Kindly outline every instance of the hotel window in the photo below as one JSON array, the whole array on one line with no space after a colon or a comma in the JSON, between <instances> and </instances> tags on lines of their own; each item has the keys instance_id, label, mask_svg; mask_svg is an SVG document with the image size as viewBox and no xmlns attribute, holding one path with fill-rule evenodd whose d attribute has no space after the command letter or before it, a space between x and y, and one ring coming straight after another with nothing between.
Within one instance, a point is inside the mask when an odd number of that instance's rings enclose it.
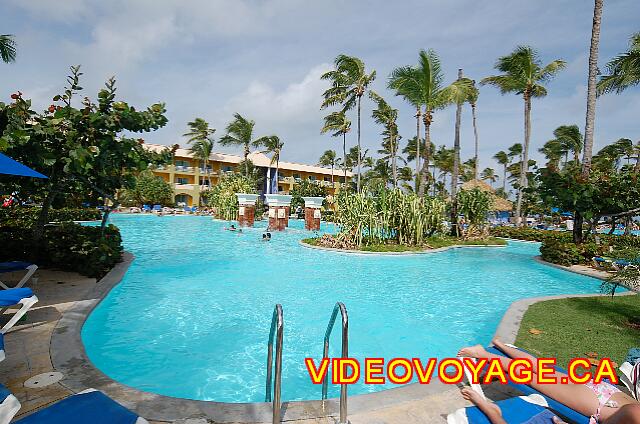
<instances>
[{"instance_id":1,"label":"hotel window","mask_svg":"<svg viewBox=\"0 0 640 424\"><path fill-rule=\"evenodd\" d=\"M189 166L189 163L187 161L183 160L176 160L175 163L176 167L185 167Z\"/></svg>"},{"instance_id":2,"label":"hotel window","mask_svg":"<svg viewBox=\"0 0 640 424\"><path fill-rule=\"evenodd\" d=\"M234 169L230 166L225 166L221 169L225 172L232 172L233 170Z\"/></svg>"},{"instance_id":3,"label":"hotel window","mask_svg":"<svg viewBox=\"0 0 640 424\"><path fill-rule=\"evenodd\" d=\"M343 176L339 177L339 181L340 183L344 183L345 182L345 178L346 177Z\"/></svg>"},{"instance_id":4,"label":"hotel window","mask_svg":"<svg viewBox=\"0 0 640 424\"><path fill-rule=\"evenodd\" d=\"M184 194L180 194L175 196L175 202L177 203L181 203L188 204L189 198L189 196Z\"/></svg>"},{"instance_id":5,"label":"hotel window","mask_svg":"<svg viewBox=\"0 0 640 424\"><path fill-rule=\"evenodd\" d=\"M331 181L330 177L325 176L324 179L325 182L329 182Z\"/></svg>"},{"instance_id":6,"label":"hotel window","mask_svg":"<svg viewBox=\"0 0 640 424\"><path fill-rule=\"evenodd\" d=\"M176 179L176 183L182 185L189 184L188 178L179 177Z\"/></svg>"},{"instance_id":7,"label":"hotel window","mask_svg":"<svg viewBox=\"0 0 640 424\"><path fill-rule=\"evenodd\" d=\"M300 180L301 178L300 174L293 174L293 178L297 180Z\"/></svg>"},{"instance_id":8,"label":"hotel window","mask_svg":"<svg viewBox=\"0 0 640 424\"><path fill-rule=\"evenodd\" d=\"M316 181L316 176L310 175L308 178L309 181Z\"/></svg>"},{"instance_id":9,"label":"hotel window","mask_svg":"<svg viewBox=\"0 0 640 424\"><path fill-rule=\"evenodd\" d=\"M208 187L209 183L209 179L201 177L200 180L200 185L207 185Z\"/></svg>"}]
</instances>

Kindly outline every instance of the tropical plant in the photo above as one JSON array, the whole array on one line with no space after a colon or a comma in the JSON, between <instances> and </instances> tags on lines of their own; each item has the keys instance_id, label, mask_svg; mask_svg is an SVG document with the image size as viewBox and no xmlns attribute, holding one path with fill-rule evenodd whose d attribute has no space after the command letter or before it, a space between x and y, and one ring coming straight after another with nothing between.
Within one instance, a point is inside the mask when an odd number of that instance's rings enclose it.
<instances>
[{"instance_id":1,"label":"tropical plant","mask_svg":"<svg viewBox=\"0 0 640 424\"><path fill-rule=\"evenodd\" d=\"M562 125L555 129L553 133L555 138L554 140L559 146L561 153L565 155L565 165L568 161L568 155L572 152L574 163L577 165L580 161L580 156L583 146L583 138L577 125Z\"/></svg>"},{"instance_id":2,"label":"tropical plant","mask_svg":"<svg viewBox=\"0 0 640 424\"><path fill-rule=\"evenodd\" d=\"M377 108L373 110L372 115L376 123L377 123L383 126L384 130L382 134L385 138L383 144L386 143L389 157L391 162L393 185L396 188L398 184L397 160L398 144L399 138L397 122L398 110L393 108L380 96L376 94L371 94L371 98L376 102Z\"/></svg>"},{"instance_id":3,"label":"tropical plant","mask_svg":"<svg viewBox=\"0 0 640 424\"><path fill-rule=\"evenodd\" d=\"M341 104L343 113L357 107L357 147L359 152L361 149L361 100L364 95L369 89L370 84L375 80L376 74L375 70L370 73L366 72L364 61L356 57L341 54L337 56L334 62L335 69L322 74L321 79L330 81L332 86L323 93L324 100L322 104L322 108ZM358 169L357 184L357 189L360 190L360 185L361 161L359 160L357 165Z\"/></svg>"},{"instance_id":4,"label":"tropical plant","mask_svg":"<svg viewBox=\"0 0 640 424\"><path fill-rule=\"evenodd\" d=\"M331 182L333 186L334 180L334 175L333 171L337 163L337 156L335 151L331 150L326 150L321 156L318 163L321 166L329 166L331 169Z\"/></svg>"},{"instance_id":5,"label":"tropical plant","mask_svg":"<svg viewBox=\"0 0 640 424\"><path fill-rule=\"evenodd\" d=\"M602 94L611 92L620 93L629 88L640 84L640 31L631 36L629 49L606 64L607 74L602 75L597 85L597 93Z\"/></svg>"},{"instance_id":6,"label":"tropical plant","mask_svg":"<svg viewBox=\"0 0 640 424\"><path fill-rule=\"evenodd\" d=\"M506 192L507 169L510 163L510 159L509 155L505 152L504 151L500 151L493 156L493 157L498 163L499 164L503 166L502 188L503 192L507 193Z\"/></svg>"},{"instance_id":7,"label":"tropical plant","mask_svg":"<svg viewBox=\"0 0 640 424\"><path fill-rule=\"evenodd\" d=\"M446 180L447 174L451 174L453 170L453 156L454 154L453 149L450 149L443 145L434 153L433 158L436 169L437 167L440 171L440 177L442 177L442 182L445 188L446 186Z\"/></svg>"},{"instance_id":8,"label":"tropical plant","mask_svg":"<svg viewBox=\"0 0 640 424\"><path fill-rule=\"evenodd\" d=\"M346 163L347 159L346 142L346 134L351 130L351 121L346 118L346 114L342 111L338 112L334 112L328 115L324 119L324 125L320 133L333 132L331 135L334 137L342 136L343 140L343 153L342 162L344 169L344 179L346 183L347 169Z\"/></svg>"},{"instance_id":9,"label":"tropical plant","mask_svg":"<svg viewBox=\"0 0 640 424\"><path fill-rule=\"evenodd\" d=\"M305 207L305 203L303 197L322 197L326 200L322 202L324 206L326 202L327 192L326 188L319 185L311 181L307 180L303 180L294 185L294 186L290 192L291 197L291 210L296 210L298 206Z\"/></svg>"},{"instance_id":10,"label":"tropical plant","mask_svg":"<svg viewBox=\"0 0 640 424\"><path fill-rule=\"evenodd\" d=\"M271 186L275 185L276 193L278 192L278 186L277 181L279 169L279 162L281 154L282 149L285 144L275 135L263 137L261 142L265 148L264 153L271 154L270 166L276 165L275 176L271 176L271 181L267 181L271 188ZM275 179L276 183L272 184Z\"/></svg>"},{"instance_id":11,"label":"tropical plant","mask_svg":"<svg viewBox=\"0 0 640 424\"><path fill-rule=\"evenodd\" d=\"M216 215L219 219L230 220L236 220L239 208L236 193L256 193L256 181L244 175L238 174L230 174L222 176L219 182L207 192L207 201L209 206L213 208Z\"/></svg>"},{"instance_id":12,"label":"tropical plant","mask_svg":"<svg viewBox=\"0 0 640 424\"><path fill-rule=\"evenodd\" d=\"M234 113L234 119L227 125L226 130L227 134L222 137L219 141L220 144L224 146L243 146L245 175L249 174L248 156L250 153L250 146L257 148L263 145L267 137L254 138L253 132L255 124L254 120L248 120L238 113Z\"/></svg>"},{"instance_id":13,"label":"tropical plant","mask_svg":"<svg viewBox=\"0 0 640 424\"><path fill-rule=\"evenodd\" d=\"M547 168L558 170L560 167L560 161L566 150L563 149L563 145L557 139L553 139L546 142L539 150L540 153L544 154L547 159Z\"/></svg>"},{"instance_id":14,"label":"tropical plant","mask_svg":"<svg viewBox=\"0 0 640 424\"><path fill-rule=\"evenodd\" d=\"M502 74L484 78L480 83L493 85L499 88L502 94L511 93L522 95L524 103L524 143L521 164L520 185L523 189L527 183L528 160L531 132L531 99L546 96L547 90L543 85L549 81L561 70L565 67L566 63L561 60L555 60L544 66L540 62L537 51L528 46L518 46L511 54L499 58L495 66ZM516 215L518 219L518 225L522 225L521 215L523 192L519 189L516 207Z\"/></svg>"},{"instance_id":15,"label":"tropical plant","mask_svg":"<svg viewBox=\"0 0 640 424\"><path fill-rule=\"evenodd\" d=\"M336 221L341 231L335 236L345 245L353 247L361 247L362 245L395 243L409 246L423 245L427 237L442 229L445 207L444 202L439 199L426 197L422 198L412 193L406 193L398 189L388 189L383 186L373 186L361 193L339 192L336 198Z\"/></svg>"},{"instance_id":16,"label":"tropical plant","mask_svg":"<svg viewBox=\"0 0 640 424\"><path fill-rule=\"evenodd\" d=\"M158 204L166 206L170 206L174 205L174 195L172 186L161 177L157 176L150 170L145 170L139 174L136 178L135 184L132 188L123 190L118 196L123 205L136 206L140 206L144 204Z\"/></svg>"},{"instance_id":17,"label":"tropical plant","mask_svg":"<svg viewBox=\"0 0 640 424\"><path fill-rule=\"evenodd\" d=\"M457 202L459 207L459 211L465 218L469 226L463 233L464 238L477 237L485 237L488 233L488 229L484 227L488 213L492 210L493 204L493 198L490 192L483 191L478 188L468 190L461 190L457 195Z\"/></svg>"},{"instance_id":18,"label":"tropical plant","mask_svg":"<svg viewBox=\"0 0 640 424\"><path fill-rule=\"evenodd\" d=\"M13 35L5 34L0 36L0 59L5 63L14 62L16 57L16 44Z\"/></svg>"},{"instance_id":19,"label":"tropical plant","mask_svg":"<svg viewBox=\"0 0 640 424\"><path fill-rule=\"evenodd\" d=\"M481 175L481 179L484 181L489 181L492 186L494 184L499 177L495 172L496 171L492 168L488 167L482 171Z\"/></svg>"},{"instance_id":20,"label":"tropical plant","mask_svg":"<svg viewBox=\"0 0 640 424\"><path fill-rule=\"evenodd\" d=\"M186 143L191 144L190 151L194 158L201 162L203 165L208 187L211 187L211 176L209 164L210 158L213 151L213 134L215 133L216 129L209 127L209 123L201 118L195 118L194 121L188 123L189 131L182 135L188 138Z\"/></svg>"}]
</instances>

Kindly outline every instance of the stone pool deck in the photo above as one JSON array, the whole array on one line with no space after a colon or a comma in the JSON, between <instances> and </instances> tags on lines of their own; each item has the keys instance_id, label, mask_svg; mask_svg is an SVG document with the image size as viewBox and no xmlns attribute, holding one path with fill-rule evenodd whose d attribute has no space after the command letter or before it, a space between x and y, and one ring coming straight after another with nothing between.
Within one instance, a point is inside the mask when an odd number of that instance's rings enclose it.
<instances>
[{"instance_id":1,"label":"stone pool deck","mask_svg":"<svg viewBox=\"0 0 640 424\"><path fill-rule=\"evenodd\" d=\"M149 415L150 407L144 405L149 399L157 398L155 406L169 399L127 388L109 379L85 363L69 361L57 367L53 364L61 364L60 355L60 333L70 332L72 328L78 329L85 317L74 312L98 303L100 296L96 293L107 293L114 282L83 277L77 274L50 270L39 270L36 274L37 282L31 284L39 300L28 316L5 335L6 360L0 363L0 381L17 396L22 405L17 419L89 387L99 388L124 405L149 417L152 424L159 423L199 424L221 422L211 416L225 416L227 405L203 402L209 406L203 408L181 407L179 400L165 404L166 415L161 410ZM446 423L446 415L467 404L461 397L457 387L432 384L428 386L413 385L373 395L349 397L349 419L352 424ZM321 416L317 402L299 403L284 404L284 422L303 424L336 423L336 404L331 404L328 408L331 416L319 418L304 418ZM62 371L66 378L49 386L40 388L26 388L23 383L32 376L50 371ZM485 387L486 394L494 401L517 394L497 384ZM227 420L223 422L252 423L268 423L264 410L269 408L266 404L261 404L262 413L253 415L257 419ZM66 348L71 351L77 350L72 344ZM68 352L79 356L80 352Z\"/></svg>"}]
</instances>

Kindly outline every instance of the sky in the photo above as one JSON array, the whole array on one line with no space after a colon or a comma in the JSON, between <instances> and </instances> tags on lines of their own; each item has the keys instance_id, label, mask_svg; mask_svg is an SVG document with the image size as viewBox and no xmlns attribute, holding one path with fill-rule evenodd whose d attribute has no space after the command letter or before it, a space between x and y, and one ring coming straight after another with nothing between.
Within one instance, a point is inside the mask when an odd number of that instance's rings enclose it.
<instances>
[{"instance_id":1,"label":"sky","mask_svg":"<svg viewBox=\"0 0 640 424\"><path fill-rule=\"evenodd\" d=\"M446 83L453 82L460 67L466 76L476 80L497 73L493 67L497 58L510 52L518 45L529 45L538 50L543 63L563 58L568 65L548 86L548 97L534 100L532 114L532 159L543 160L537 151L559 125L576 124L583 130L585 121L587 66L593 10L593 0L501 1L494 0L318 1L281 0L62 0L3 0L0 6L0 34L14 34L19 49L16 63L0 65L0 102L10 102L10 94L20 89L38 110L46 108L63 88L70 65L82 64L84 93L93 98L109 76L117 77L119 98L141 109L156 102L166 102L168 125L143 137L149 143L186 145L187 122L199 116L210 123L219 139L235 111L256 122L255 136L277 134L285 144L281 160L315 164L325 149L341 150L341 140L320 133L324 116L332 110L320 110L322 94L329 84L319 79L339 53L361 57L368 69L378 72L372 88L399 110L399 128L404 142L415 134L414 109L386 88L388 76L395 67L416 64L420 49L434 49L441 58ZM523 140L523 101L515 94L502 95L492 86L481 86L477 109L481 168L492 167L501 175L501 168L492 158L493 154ZM640 86L619 95L607 95L598 99L594 150L623 137L639 140ZM607 0L603 15L599 65L602 70L608 60L626 50L631 34L640 30L640 2L636 0ZM454 107L435 113L431 139L438 145L454 145ZM372 101L363 100L362 146L375 152L380 146L382 128L371 119ZM465 160L473 156L473 136L470 107L463 108L460 157ZM241 154L240 149L216 146L214 150ZM349 146L356 145L354 130L346 139Z\"/></svg>"}]
</instances>

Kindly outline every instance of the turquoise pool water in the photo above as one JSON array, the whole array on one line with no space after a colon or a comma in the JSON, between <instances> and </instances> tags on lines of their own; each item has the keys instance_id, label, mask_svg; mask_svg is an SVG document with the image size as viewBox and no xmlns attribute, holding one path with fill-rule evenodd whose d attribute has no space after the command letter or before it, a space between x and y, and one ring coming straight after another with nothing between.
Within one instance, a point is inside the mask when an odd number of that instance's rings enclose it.
<instances>
[{"instance_id":1,"label":"turquoise pool water","mask_svg":"<svg viewBox=\"0 0 640 424\"><path fill-rule=\"evenodd\" d=\"M277 302L283 304L285 325L282 390L284 400L319 399L322 388L311 384L303 362L304 357L322 357L322 339L335 301L345 302L350 318L350 355L360 359L367 357L442 357L455 355L460 346L489 342L502 316L511 302L526 297L568 293L589 293L598 291L599 281L533 262L532 257L538 254L538 244L514 242L505 248L457 249L435 254L389 257L352 255L301 248L297 240L310 236L299 221L292 221L292 228L283 233L275 233L270 243L260 241L263 228L246 229L242 234L223 231L225 224L207 217L186 216L116 215L112 221L121 228L126 248L137 257L121 283L117 285L89 317L81 333L89 357L98 368L117 381L139 389L175 397L228 402L264 402L266 346L273 307ZM358 385L349 387L350 395L380 390L386 387ZM332 340L332 355L339 356L339 330ZM337 397L338 387L331 387L331 394Z\"/></svg>"}]
</instances>

